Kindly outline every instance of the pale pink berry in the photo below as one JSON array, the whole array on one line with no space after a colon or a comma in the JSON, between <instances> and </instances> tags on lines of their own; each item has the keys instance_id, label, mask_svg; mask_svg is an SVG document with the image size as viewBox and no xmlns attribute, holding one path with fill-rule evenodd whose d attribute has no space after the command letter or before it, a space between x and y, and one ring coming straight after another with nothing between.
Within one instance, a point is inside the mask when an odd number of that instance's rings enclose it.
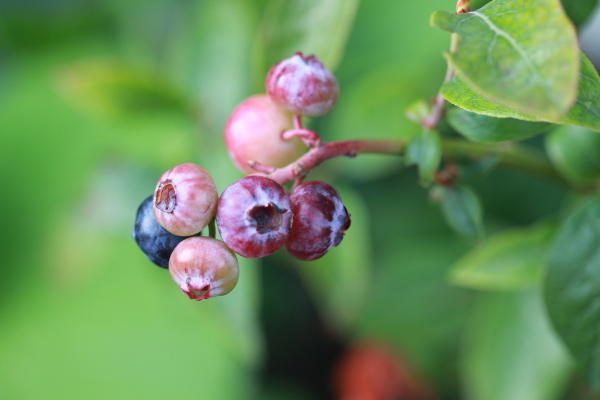
<instances>
[{"instance_id":1,"label":"pale pink berry","mask_svg":"<svg viewBox=\"0 0 600 400\"><path fill-rule=\"evenodd\" d=\"M229 293L237 284L239 273L238 263L235 254L221 241L206 237L192 237L184 240L178 244L171 255L169 263L169 270L173 279L190 299L201 300Z\"/></svg>"},{"instance_id":2,"label":"pale pink berry","mask_svg":"<svg viewBox=\"0 0 600 400\"><path fill-rule=\"evenodd\" d=\"M250 175L239 180L230 185L221 195L218 206L216 220L219 231L224 242L233 250L244 257L253 258L261 257L271 254L284 245L289 231L291 216L289 197L278 183L268 178L262 176Z\"/></svg>"},{"instance_id":3,"label":"pale pink berry","mask_svg":"<svg viewBox=\"0 0 600 400\"><path fill-rule=\"evenodd\" d=\"M158 223L172 234L179 236L190 236L199 232L214 218L218 196L216 187L209 173L200 166L190 163L186 163L175 166L164 173L160 178L154 191L153 206L154 215Z\"/></svg>"},{"instance_id":4,"label":"pale pink berry","mask_svg":"<svg viewBox=\"0 0 600 400\"><path fill-rule=\"evenodd\" d=\"M280 106L274 103L267 95L262 94L253 96L245 100L234 109L227 122L224 131L225 144L231 157L235 164L242 172L251 173L256 171L249 167L249 162L256 161L262 164L277 167L281 167L293 161L302 154L304 147L299 139L284 140L281 136L283 132L292 128L292 115Z\"/></svg>"},{"instance_id":5,"label":"pale pink berry","mask_svg":"<svg viewBox=\"0 0 600 400\"><path fill-rule=\"evenodd\" d=\"M318 117L326 114L335 106L339 93L339 88L336 78L321 62L316 56L312 55L305 57L300 52L280 62L271 68L266 79L266 90L270 97L276 102L295 114L313 117Z\"/></svg>"}]
</instances>

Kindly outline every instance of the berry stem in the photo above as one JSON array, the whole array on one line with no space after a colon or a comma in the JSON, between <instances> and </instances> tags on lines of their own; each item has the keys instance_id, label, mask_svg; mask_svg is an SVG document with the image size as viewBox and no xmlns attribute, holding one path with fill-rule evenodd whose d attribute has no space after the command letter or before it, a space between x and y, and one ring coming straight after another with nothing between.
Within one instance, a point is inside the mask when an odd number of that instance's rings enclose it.
<instances>
[{"instance_id":1,"label":"berry stem","mask_svg":"<svg viewBox=\"0 0 600 400\"><path fill-rule=\"evenodd\" d=\"M295 137L299 137L307 147L312 148L317 147L321 145L321 140L319 135L315 132L304 128L302 121L302 116L296 113L293 117L293 129L282 132L281 137L285 140L289 140Z\"/></svg>"},{"instance_id":2,"label":"berry stem","mask_svg":"<svg viewBox=\"0 0 600 400\"><path fill-rule=\"evenodd\" d=\"M400 155L403 153L406 143L401 140L348 140L346 141L336 141L324 143L317 147L311 149L296 161L271 173L269 177L279 183L283 184L289 181L306 176L312 169L329 159L341 156L346 156L353 157L360 153L370 153Z\"/></svg>"},{"instance_id":3,"label":"berry stem","mask_svg":"<svg viewBox=\"0 0 600 400\"><path fill-rule=\"evenodd\" d=\"M258 172L269 174L275 171L277 169L276 168L259 162L254 160L248 162L248 166Z\"/></svg>"},{"instance_id":4,"label":"berry stem","mask_svg":"<svg viewBox=\"0 0 600 400\"><path fill-rule=\"evenodd\" d=\"M293 121L294 129L303 129L302 118L301 120L302 116L297 114L293 116Z\"/></svg>"},{"instance_id":5,"label":"berry stem","mask_svg":"<svg viewBox=\"0 0 600 400\"><path fill-rule=\"evenodd\" d=\"M451 158L457 158L464 157L476 160L480 160L494 154L498 156L498 160L499 164L509 168L516 169L534 175L552 180L568 186L569 184L553 167L546 157L541 153L525 146L512 143L490 144L479 143L458 139L444 139L442 143L443 152L444 156Z\"/></svg>"},{"instance_id":6,"label":"berry stem","mask_svg":"<svg viewBox=\"0 0 600 400\"><path fill-rule=\"evenodd\" d=\"M436 128L439 123L444 116L445 108L445 98L439 93L434 97L432 108L430 113L427 117L423 119L422 124L424 127L431 130ZM446 74L444 78L443 84L450 82L454 76L454 71L452 67L448 63L447 67ZM458 39L456 34L452 34L451 39L450 52L452 53L456 51L457 43Z\"/></svg>"},{"instance_id":7,"label":"berry stem","mask_svg":"<svg viewBox=\"0 0 600 400\"><path fill-rule=\"evenodd\" d=\"M550 162L540 153L525 146L513 143L493 144L487 144L471 142L459 139L443 139L443 155L450 158L468 158L476 160L480 160L494 154L498 156L499 164L503 166L519 170L569 186L570 184L555 170ZM312 149L295 161L270 173L269 177L279 183L284 184L293 180L300 181L316 167L329 159L344 156L353 157L359 154L384 154L400 156L404 154L407 142L398 138L398 140L352 140L327 142L318 147ZM586 190L586 188L574 187L579 190Z\"/></svg>"},{"instance_id":8,"label":"berry stem","mask_svg":"<svg viewBox=\"0 0 600 400\"><path fill-rule=\"evenodd\" d=\"M321 140L318 134L313 131L306 129L300 128L296 128L291 130L285 131L282 134L282 138L285 140L289 140L295 137L300 137L304 144L311 148L317 147L321 145Z\"/></svg>"},{"instance_id":9,"label":"berry stem","mask_svg":"<svg viewBox=\"0 0 600 400\"><path fill-rule=\"evenodd\" d=\"M208 226L209 232L209 237L214 239L216 236L216 232L215 221L216 220L212 219Z\"/></svg>"},{"instance_id":10,"label":"berry stem","mask_svg":"<svg viewBox=\"0 0 600 400\"><path fill-rule=\"evenodd\" d=\"M439 93L434 97L432 108L430 113L427 117L423 119L422 124L424 127L431 130L436 128L444 115L445 109L445 98ZM469 0L458 0L456 6L456 14L462 14L470 11ZM450 53L454 53L456 51L458 44L458 36L454 32L451 36ZM443 83L444 84L448 83L454 76L454 71L451 65L448 63L445 77Z\"/></svg>"}]
</instances>

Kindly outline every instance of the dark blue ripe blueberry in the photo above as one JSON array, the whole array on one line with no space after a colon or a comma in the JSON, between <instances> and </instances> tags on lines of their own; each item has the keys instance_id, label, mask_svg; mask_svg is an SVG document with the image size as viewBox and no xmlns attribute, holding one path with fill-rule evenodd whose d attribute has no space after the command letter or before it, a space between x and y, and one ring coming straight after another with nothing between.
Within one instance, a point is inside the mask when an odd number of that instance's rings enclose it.
<instances>
[{"instance_id":1,"label":"dark blue ripe blueberry","mask_svg":"<svg viewBox=\"0 0 600 400\"><path fill-rule=\"evenodd\" d=\"M187 238L186 237L176 236L170 233L161 226L155 219L153 212L153 196L149 196L141 204L138 208L134 227L132 235L142 252L156 265L163 268L168 268L170 256L177 244Z\"/></svg>"}]
</instances>

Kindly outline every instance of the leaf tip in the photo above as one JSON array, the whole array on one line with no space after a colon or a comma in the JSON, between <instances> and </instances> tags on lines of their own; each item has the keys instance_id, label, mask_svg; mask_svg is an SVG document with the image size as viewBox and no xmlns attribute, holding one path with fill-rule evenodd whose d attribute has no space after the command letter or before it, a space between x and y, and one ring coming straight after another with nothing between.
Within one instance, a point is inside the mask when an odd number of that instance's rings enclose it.
<instances>
[{"instance_id":1,"label":"leaf tip","mask_svg":"<svg viewBox=\"0 0 600 400\"><path fill-rule=\"evenodd\" d=\"M454 32L454 23L452 20L453 16L454 15L446 11L437 10L432 13L430 17L430 25L439 29L444 30L450 32Z\"/></svg>"}]
</instances>

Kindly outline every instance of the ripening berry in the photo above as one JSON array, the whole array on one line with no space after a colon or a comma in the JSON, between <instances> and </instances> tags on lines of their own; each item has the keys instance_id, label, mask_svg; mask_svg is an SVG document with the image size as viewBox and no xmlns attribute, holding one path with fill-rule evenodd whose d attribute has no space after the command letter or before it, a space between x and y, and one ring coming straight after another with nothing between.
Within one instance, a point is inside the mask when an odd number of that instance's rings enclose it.
<instances>
[{"instance_id":1,"label":"ripening berry","mask_svg":"<svg viewBox=\"0 0 600 400\"><path fill-rule=\"evenodd\" d=\"M287 251L300 260L313 260L322 257L330 248L339 244L343 238L345 231L350 227L350 217L339 196L333 187L323 181L312 181L301 184L295 188L290 197L293 219L286 245Z\"/></svg>"},{"instance_id":2,"label":"ripening berry","mask_svg":"<svg viewBox=\"0 0 600 400\"><path fill-rule=\"evenodd\" d=\"M171 256L169 264L169 270L173 279L190 299L201 300L229 293L237 284L239 273L238 263L235 254L221 241L206 237L192 237L184 240L176 247Z\"/></svg>"},{"instance_id":3,"label":"ripening berry","mask_svg":"<svg viewBox=\"0 0 600 400\"><path fill-rule=\"evenodd\" d=\"M291 216L289 197L278 183L266 177L254 175L250 175L239 180L230 185L221 195L218 206L216 219L218 228L222 238L229 247L237 253L245 257L252 258L262 257L271 254L284 245L289 231Z\"/></svg>"},{"instance_id":4,"label":"ripening berry","mask_svg":"<svg viewBox=\"0 0 600 400\"><path fill-rule=\"evenodd\" d=\"M283 140L281 133L292 128L292 118L291 114L271 100L269 96L262 94L253 96L245 100L234 109L227 122L224 131L225 144L231 157L235 164L242 172L251 173L255 171L248 166L248 161L257 161L263 164L275 167L281 167L291 162L300 156L305 149L300 139Z\"/></svg>"},{"instance_id":5,"label":"ripening berry","mask_svg":"<svg viewBox=\"0 0 600 400\"><path fill-rule=\"evenodd\" d=\"M132 235L134 240L145 255L156 265L163 268L168 268L169 262L169 258L175 247L187 237L176 236L170 233L161 226L155 219L153 212L153 196L148 196L140 205L138 209Z\"/></svg>"},{"instance_id":6,"label":"ripening berry","mask_svg":"<svg viewBox=\"0 0 600 400\"><path fill-rule=\"evenodd\" d=\"M218 197L216 187L211 177L206 170L196 164L186 163L175 166L164 173L158 181L154 194L154 214L158 223L171 233L178 236L191 236L201 231L214 217Z\"/></svg>"},{"instance_id":7,"label":"ripening berry","mask_svg":"<svg viewBox=\"0 0 600 400\"><path fill-rule=\"evenodd\" d=\"M316 56L312 55L305 57L300 52L280 62L271 68L266 79L266 90L270 97L277 103L281 105L294 114L316 117L327 114L335 106L339 93L339 89L337 81L333 74L326 68Z\"/></svg>"}]
</instances>

